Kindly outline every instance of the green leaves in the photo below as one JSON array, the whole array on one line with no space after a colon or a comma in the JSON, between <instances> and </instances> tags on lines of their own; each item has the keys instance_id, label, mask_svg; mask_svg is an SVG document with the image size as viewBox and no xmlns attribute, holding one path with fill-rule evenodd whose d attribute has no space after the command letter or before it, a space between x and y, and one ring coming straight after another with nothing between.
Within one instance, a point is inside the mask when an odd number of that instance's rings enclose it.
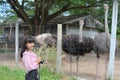
<instances>
[{"instance_id":1,"label":"green leaves","mask_svg":"<svg viewBox=\"0 0 120 80\"><path fill-rule=\"evenodd\" d=\"M38 27L34 27L37 29L34 29L29 26L28 26L30 30L30 32L34 32L33 33L32 35L39 34L41 30L39 29L43 29L41 27L54 18L56 18L58 16L63 16L63 14L67 13L67 15L78 15L89 14L93 15L98 18L102 21L104 20L104 17L102 17L104 14L104 10L100 7L104 7L103 6L104 3L108 3L110 4L113 2L110 0L48 0L50 1L44 0L21 0L21 2L16 0L2 0L2 1L6 1L6 3L10 5L12 7L11 10L12 12L12 9L15 13L16 14L8 12L10 13L11 14L7 16L10 17L11 17L11 15L16 17L16 16L20 18L26 23L32 25L39 25ZM9 19L5 19L7 20L14 19L11 21L15 21L13 20L17 18L11 18ZM7 12L6 12L7 15L9 13ZM1 3L3 2L0 2L0 4Z\"/></svg>"},{"instance_id":2,"label":"green leaves","mask_svg":"<svg viewBox=\"0 0 120 80\"><path fill-rule=\"evenodd\" d=\"M0 80L19 80L17 79L22 80L24 80L24 75L25 77L24 71L16 69L17 70L13 69L15 70L11 69L7 68L8 67L0 66Z\"/></svg>"},{"instance_id":3,"label":"green leaves","mask_svg":"<svg viewBox=\"0 0 120 80\"><path fill-rule=\"evenodd\" d=\"M85 5L85 2L87 1L83 0L70 0L70 2L71 2L73 6L80 6Z\"/></svg>"}]
</instances>

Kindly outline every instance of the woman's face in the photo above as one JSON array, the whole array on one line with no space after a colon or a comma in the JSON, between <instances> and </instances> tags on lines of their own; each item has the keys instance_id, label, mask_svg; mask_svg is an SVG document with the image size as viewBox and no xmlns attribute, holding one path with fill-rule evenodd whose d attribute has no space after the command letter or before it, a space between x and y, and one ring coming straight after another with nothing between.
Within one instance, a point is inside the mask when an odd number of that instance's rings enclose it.
<instances>
[{"instance_id":1,"label":"woman's face","mask_svg":"<svg viewBox=\"0 0 120 80\"><path fill-rule=\"evenodd\" d=\"M33 42L30 42L26 43L26 46L28 50L32 50L34 47L34 43Z\"/></svg>"}]
</instances>

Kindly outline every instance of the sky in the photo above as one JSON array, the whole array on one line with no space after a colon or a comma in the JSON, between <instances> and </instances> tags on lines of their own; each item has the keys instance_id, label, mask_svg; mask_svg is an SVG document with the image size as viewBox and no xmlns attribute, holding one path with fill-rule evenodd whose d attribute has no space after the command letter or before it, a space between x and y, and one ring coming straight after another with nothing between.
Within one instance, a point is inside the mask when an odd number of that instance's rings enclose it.
<instances>
[{"instance_id":1,"label":"sky","mask_svg":"<svg viewBox=\"0 0 120 80\"><path fill-rule=\"evenodd\" d=\"M2 19L5 18L7 16L6 11L7 10L11 9L10 8L7 4L0 4L0 22L4 20Z\"/></svg>"},{"instance_id":2,"label":"sky","mask_svg":"<svg viewBox=\"0 0 120 80\"><path fill-rule=\"evenodd\" d=\"M1 19L7 17L7 15L5 11L10 9L9 5L7 4L0 4L0 22L4 20ZM23 0L18 0L20 2ZM34 0L29 0L32 1ZM3 0L5 1L7 0Z\"/></svg>"},{"instance_id":3,"label":"sky","mask_svg":"<svg viewBox=\"0 0 120 80\"><path fill-rule=\"evenodd\" d=\"M0 23L4 21L2 20L7 17L6 9L7 10L11 9L10 8L8 4L0 4ZM70 14L68 12L63 12L65 13L62 15L67 16ZM19 0L20 3L22 0ZM34 0L29 0L32 1Z\"/></svg>"}]
</instances>

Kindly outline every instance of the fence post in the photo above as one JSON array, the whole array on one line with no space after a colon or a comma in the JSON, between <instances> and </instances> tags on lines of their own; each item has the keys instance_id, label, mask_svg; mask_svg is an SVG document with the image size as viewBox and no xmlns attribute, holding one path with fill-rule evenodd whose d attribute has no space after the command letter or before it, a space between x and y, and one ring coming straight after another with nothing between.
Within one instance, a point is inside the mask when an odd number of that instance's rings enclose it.
<instances>
[{"instance_id":1,"label":"fence post","mask_svg":"<svg viewBox=\"0 0 120 80\"><path fill-rule=\"evenodd\" d=\"M57 27L57 54L56 67L56 72L59 73L61 72L61 59L62 45L62 24L58 24Z\"/></svg>"},{"instance_id":2,"label":"fence post","mask_svg":"<svg viewBox=\"0 0 120 80\"><path fill-rule=\"evenodd\" d=\"M19 25L20 24L16 23L15 28L15 56L16 66L18 66L18 54L19 50L18 52L19 48Z\"/></svg>"},{"instance_id":3,"label":"fence post","mask_svg":"<svg viewBox=\"0 0 120 80\"><path fill-rule=\"evenodd\" d=\"M114 0L113 2L113 6L112 17L112 30L110 31L112 31L111 35L110 46L110 58L109 63L107 76L107 80L113 80L114 69L114 65L115 53L116 41L116 37L117 25L118 11L118 0Z\"/></svg>"}]
</instances>

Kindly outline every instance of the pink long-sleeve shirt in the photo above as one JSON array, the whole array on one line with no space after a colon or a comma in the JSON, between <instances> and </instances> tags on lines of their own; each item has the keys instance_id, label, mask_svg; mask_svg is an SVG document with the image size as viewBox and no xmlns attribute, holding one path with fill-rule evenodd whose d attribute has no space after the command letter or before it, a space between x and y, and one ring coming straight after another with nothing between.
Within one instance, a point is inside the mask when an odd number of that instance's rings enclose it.
<instances>
[{"instance_id":1,"label":"pink long-sleeve shirt","mask_svg":"<svg viewBox=\"0 0 120 80\"><path fill-rule=\"evenodd\" d=\"M30 51L25 51L23 54L23 59L22 57L23 64L27 73L32 70L37 69L38 69L39 65L40 64L36 64L38 63L36 62L38 58L37 57L37 56L34 52Z\"/></svg>"}]
</instances>

